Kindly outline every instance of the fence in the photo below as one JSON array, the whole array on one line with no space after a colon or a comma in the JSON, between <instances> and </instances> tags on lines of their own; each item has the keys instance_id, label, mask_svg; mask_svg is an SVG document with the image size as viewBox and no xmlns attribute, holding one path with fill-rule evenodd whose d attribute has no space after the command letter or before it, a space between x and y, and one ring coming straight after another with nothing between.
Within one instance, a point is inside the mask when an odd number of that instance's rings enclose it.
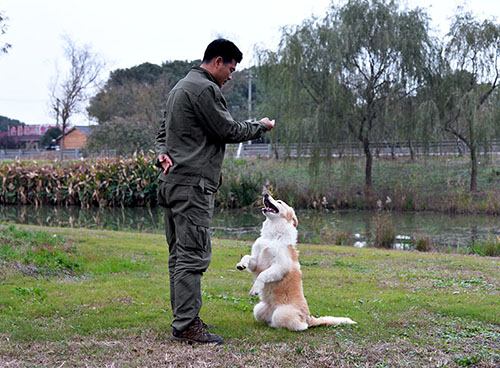
<instances>
[{"instance_id":1,"label":"fence","mask_svg":"<svg viewBox=\"0 0 500 368\"><path fill-rule=\"evenodd\" d=\"M0 160L13 160L18 158L23 159L56 159L60 157L60 151L50 151L37 149L33 150L11 149L7 149L5 150L0 150ZM64 149L63 154L65 159L79 159L83 156L79 149Z\"/></svg>"},{"instance_id":2,"label":"fence","mask_svg":"<svg viewBox=\"0 0 500 368\"><path fill-rule=\"evenodd\" d=\"M374 155L382 157L387 156L391 157L410 156L412 149L415 155L443 156L467 154L469 149L461 142L453 141L442 141L425 144L421 142L413 142L411 150L408 142L373 142L370 146ZM279 158L288 157L311 157L314 147L312 144L290 144L286 145L282 144L273 145L269 144L250 144L246 143L238 145L228 145L227 156L234 157L248 158L253 157L276 157L276 153ZM0 150L0 160L12 160L17 158L28 159L58 159L61 152L41 150ZM319 151L321 155L329 151L333 157L356 156L364 156L363 147L358 143L342 143L334 146L329 150L324 149ZM495 140L489 143L487 147L481 147L481 153L500 154L500 140ZM83 157L82 152L78 149L66 149L63 151L65 159L79 159ZM98 156L101 157L111 157L116 156L116 150L102 151Z\"/></svg>"},{"instance_id":3,"label":"fence","mask_svg":"<svg viewBox=\"0 0 500 368\"><path fill-rule=\"evenodd\" d=\"M469 153L469 151L463 142L451 141L443 141L423 144L423 142L412 142L411 149L408 142L374 142L369 145L373 154L378 157L382 157L387 156L391 157L410 156L413 149L413 155L444 156L455 156ZM281 158L286 157L310 157L313 152L314 146L310 144L302 144L304 145L292 144L286 145L280 144L276 145L266 144L243 144L229 146L228 155L232 157L277 157ZM319 150L319 154L324 155L326 151L331 153L332 157L357 156L364 156L363 147L358 143L342 143L334 146L328 150L324 147ZM500 154L500 140L496 140L489 143L487 147L480 147L480 153L496 154Z\"/></svg>"}]
</instances>

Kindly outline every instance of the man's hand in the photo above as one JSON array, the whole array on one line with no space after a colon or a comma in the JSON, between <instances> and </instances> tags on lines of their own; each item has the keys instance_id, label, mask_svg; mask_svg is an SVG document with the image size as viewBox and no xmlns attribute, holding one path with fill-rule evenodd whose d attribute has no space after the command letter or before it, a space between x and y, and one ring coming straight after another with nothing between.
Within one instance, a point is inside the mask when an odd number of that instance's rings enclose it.
<instances>
[{"instance_id":1,"label":"man's hand","mask_svg":"<svg viewBox=\"0 0 500 368\"><path fill-rule=\"evenodd\" d=\"M165 154L162 154L158 156L158 160L160 163L163 169L163 173L166 174L169 168L174 165L173 164L172 161L169 156Z\"/></svg>"},{"instance_id":2,"label":"man's hand","mask_svg":"<svg viewBox=\"0 0 500 368\"><path fill-rule=\"evenodd\" d=\"M267 126L269 130L273 129L275 124L275 120L270 120L270 119L266 117L260 120L260 121L265 123Z\"/></svg>"}]
</instances>

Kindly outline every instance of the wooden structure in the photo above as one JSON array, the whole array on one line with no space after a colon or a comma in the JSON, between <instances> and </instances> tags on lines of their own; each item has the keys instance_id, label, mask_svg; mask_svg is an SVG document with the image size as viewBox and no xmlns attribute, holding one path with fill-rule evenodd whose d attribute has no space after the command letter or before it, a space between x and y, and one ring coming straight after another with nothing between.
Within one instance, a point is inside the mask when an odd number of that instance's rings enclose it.
<instances>
[{"instance_id":1,"label":"wooden structure","mask_svg":"<svg viewBox=\"0 0 500 368\"><path fill-rule=\"evenodd\" d=\"M87 126L74 126L68 131L66 133L64 137L64 147L61 147L62 140L62 136L57 137L57 144L63 149L80 149L86 146L87 138L90 134L90 128Z\"/></svg>"}]
</instances>

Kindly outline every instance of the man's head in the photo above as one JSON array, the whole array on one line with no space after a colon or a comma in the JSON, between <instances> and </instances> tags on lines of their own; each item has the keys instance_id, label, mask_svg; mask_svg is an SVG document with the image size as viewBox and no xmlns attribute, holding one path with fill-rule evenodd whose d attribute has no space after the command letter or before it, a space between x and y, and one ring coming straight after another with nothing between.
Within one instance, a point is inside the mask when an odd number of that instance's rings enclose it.
<instances>
[{"instance_id":1,"label":"man's head","mask_svg":"<svg viewBox=\"0 0 500 368\"><path fill-rule=\"evenodd\" d=\"M215 78L219 87L222 87L226 81L232 79L232 74L235 70L237 63L241 62L242 58L242 53L231 41L224 39L216 39L208 45L204 55L201 67L209 71Z\"/></svg>"}]
</instances>

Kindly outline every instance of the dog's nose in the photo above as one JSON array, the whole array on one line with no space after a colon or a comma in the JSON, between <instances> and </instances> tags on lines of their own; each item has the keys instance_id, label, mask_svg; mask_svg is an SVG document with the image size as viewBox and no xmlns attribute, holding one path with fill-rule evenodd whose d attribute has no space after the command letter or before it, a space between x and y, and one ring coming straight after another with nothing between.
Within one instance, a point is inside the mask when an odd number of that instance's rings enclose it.
<instances>
[{"instance_id":1,"label":"dog's nose","mask_svg":"<svg viewBox=\"0 0 500 368\"><path fill-rule=\"evenodd\" d=\"M264 195L264 198L267 198L265 199L269 198L270 195L267 193Z\"/></svg>"}]
</instances>

